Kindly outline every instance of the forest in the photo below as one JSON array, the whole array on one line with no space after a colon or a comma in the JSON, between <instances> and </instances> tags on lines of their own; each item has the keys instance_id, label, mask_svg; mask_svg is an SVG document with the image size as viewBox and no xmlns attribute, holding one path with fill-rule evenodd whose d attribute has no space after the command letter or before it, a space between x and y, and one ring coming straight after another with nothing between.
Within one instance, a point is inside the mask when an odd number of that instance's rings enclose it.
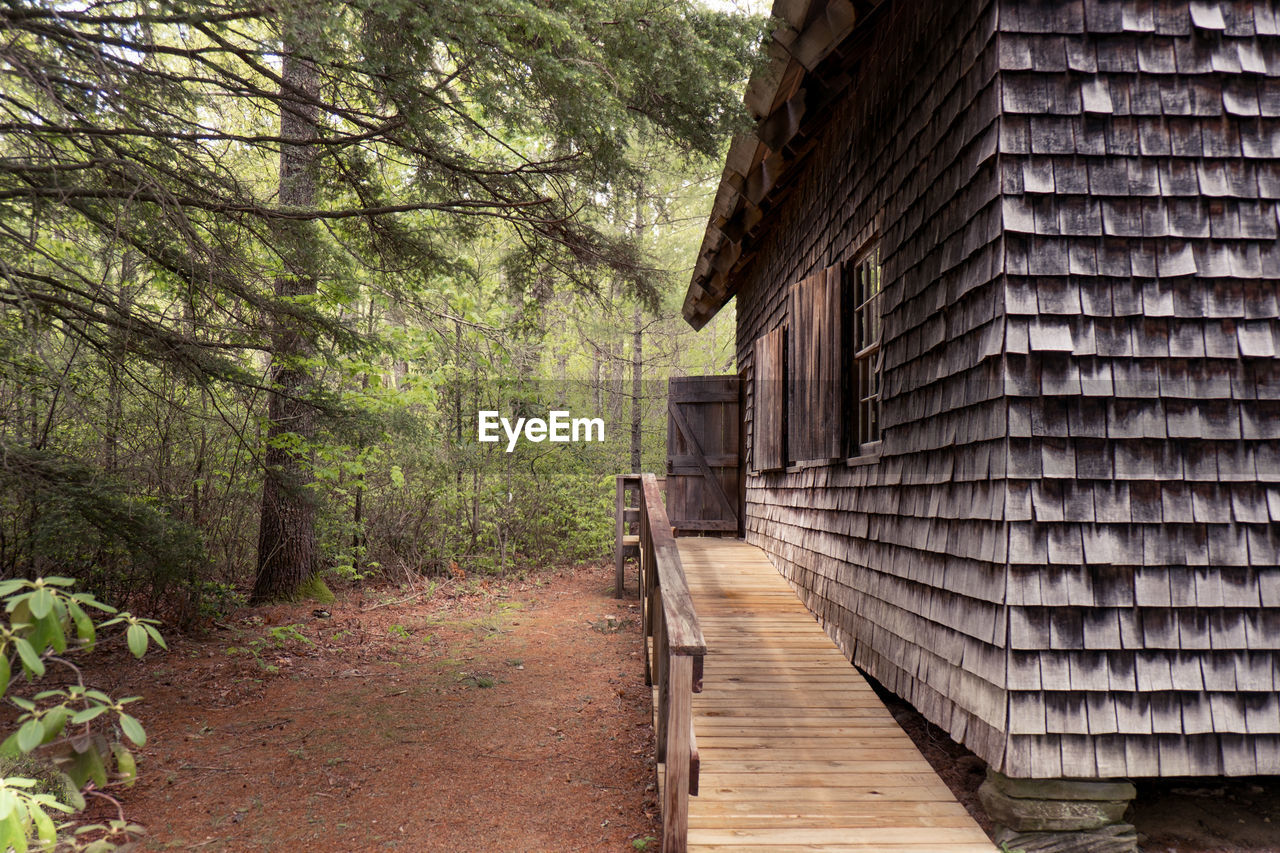
<instances>
[{"instance_id":1,"label":"forest","mask_svg":"<svg viewBox=\"0 0 1280 853\"><path fill-rule=\"evenodd\" d=\"M65 795L38 794L26 774L8 769L0 795L0 845L71 843L49 817L85 803L77 790L135 772L130 750L146 737L123 703L79 681L38 692L41 678L109 632L123 632L134 655L244 605L329 597L361 584L464 575L502 577L603 558L611 547L614 474L661 466L668 375L733 372L732 316L696 336L679 321L679 304L727 143L747 122L740 91L757 61L765 20L729 6L679 0L343 0L87 0L7 0L0 7L0 590L7 603L0 658L14 720L4 761L63 747L59 764L73 782ZM479 442L479 411L518 420L560 411L604 421L603 442Z\"/></svg>"}]
</instances>

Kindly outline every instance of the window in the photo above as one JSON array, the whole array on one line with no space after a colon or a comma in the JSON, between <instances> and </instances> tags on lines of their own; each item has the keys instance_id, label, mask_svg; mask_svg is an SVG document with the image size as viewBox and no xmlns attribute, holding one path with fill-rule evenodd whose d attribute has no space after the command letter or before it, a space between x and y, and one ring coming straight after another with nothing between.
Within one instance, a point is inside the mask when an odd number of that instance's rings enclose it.
<instances>
[{"instance_id":1,"label":"window","mask_svg":"<svg viewBox=\"0 0 1280 853\"><path fill-rule=\"evenodd\" d=\"M755 469L763 471L780 469L786 466L785 445L786 384L785 375L786 329L779 327L756 339L753 344L754 367L752 461Z\"/></svg>"},{"instance_id":2,"label":"window","mask_svg":"<svg viewBox=\"0 0 1280 853\"><path fill-rule=\"evenodd\" d=\"M880 437L882 280L878 239L870 237L849 263L821 270L792 285L787 294L787 325L760 337L752 344L755 367L754 401L753 465L756 470L775 470L791 465L824 465L847 458L861 462L877 459Z\"/></svg>"},{"instance_id":3,"label":"window","mask_svg":"<svg viewBox=\"0 0 1280 853\"><path fill-rule=\"evenodd\" d=\"M850 452L855 457L873 454L877 449L880 438L880 407L882 388L882 300L882 283L879 240L874 238L849 264L847 271L850 340L848 376L852 385L848 390L850 408Z\"/></svg>"}]
</instances>

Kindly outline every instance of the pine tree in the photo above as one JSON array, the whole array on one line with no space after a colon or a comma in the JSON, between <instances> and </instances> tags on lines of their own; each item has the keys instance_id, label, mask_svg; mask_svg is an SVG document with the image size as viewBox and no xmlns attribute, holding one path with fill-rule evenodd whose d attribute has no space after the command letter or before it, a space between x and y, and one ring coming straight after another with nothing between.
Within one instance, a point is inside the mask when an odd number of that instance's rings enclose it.
<instances>
[{"instance_id":1,"label":"pine tree","mask_svg":"<svg viewBox=\"0 0 1280 853\"><path fill-rule=\"evenodd\" d=\"M652 274L632 240L598 226L597 209L632 185L639 171L631 156L639 139L663 139L676 150L712 156L743 119L737 88L751 69L761 23L680 0L471 0L462 4L393 0L257 5L225 0L88 0L70 7L37 0L15 0L0 7L0 93L0 298L8 319L0 333L17 342L36 325L119 366L153 363L194 386L234 388L247 406L266 395L266 445L256 454L264 470L256 598L288 596L317 569L307 447L319 431L351 415L321 376L332 359L365 345L347 310L367 287L394 299L414 299L466 265L450 248L480 233L506 246L505 283L514 289L539 276L588 291L605 278L644 293ZM118 300L95 258L126 253L146 293ZM118 374L145 385L138 370Z\"/></svg>"}]
</instances>

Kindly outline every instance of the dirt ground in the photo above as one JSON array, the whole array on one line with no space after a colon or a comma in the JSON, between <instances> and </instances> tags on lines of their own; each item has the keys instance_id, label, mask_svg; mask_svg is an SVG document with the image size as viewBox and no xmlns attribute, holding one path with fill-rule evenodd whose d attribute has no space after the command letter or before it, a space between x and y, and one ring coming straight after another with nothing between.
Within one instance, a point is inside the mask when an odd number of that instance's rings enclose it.
<instances>
[{"instance_id":1,"label":"dirt ground","mask_svg":"<svg viewBox=\"0 0 1280 853\"><path fill-rule=\"evenodd\" d=\"M428 592L427 586L359 590L320 610L313 604L243 609L201 637L172 637L171 652L136 663L123 652L98 664L88 677L118 695L143 695L137 707L149 733L136 787L121 793L126 816L148 828L144 850L257 851L555 851L654 851L660 834L653 782L651 709L643 681L637 606L611 598L612 568L592 567L506 582L453 579ZM1280 778L1231 780L1167 780L1142 784L1131 815L1145 853L1280 853ZM991 831L975 795L986 765L903 702L884 694L891 711L963 804Z\"/></svg>"},{"instance_id":2,"label":"dirt ground","mask_svg":"<svg viewBox=\"0 0 1280 853\"><path fill-rule=\"evenodd\" d=\"M1237 853L1280 850L1280 780L1275 777L1230 779L1171 779L1139 782L1131 820L1137 828L1144 853Z\"/></svg>"},{"instance_id":3,"label":"dirt ground","mask_svg":"<svg viewBox=\"0 0 1280 853\"><path fill-rule=\"evenodd\" d=\"M641 662L637 607L610 597L611 569L591 568L544 574L522 583L449 581L430 595L406 588L349 594L319 611L314 604L245 609L202 638L174 638L169 654L134 664L120 657L92 677L109 678L114 695L143 694L137 708L150 736L140 756L140 782L121 796L126 815L148 829L142 849L221 851L628 851L657 848L658 829L652 768L652 727Z\"/></svg>"},{"instance_id":4,"label":"dirt ground","mask_svg":"<svg viewBox=\"0 0 1280 853\"><path fill-rule=\"evenodd\" d=\"M1140 780L1137 784L1138 794L1126 818L1137 828L1141 853L1280 853L1280 777L1228 779L1186 779ZM977 791L985 777L986 764L920 715L912 706L875 686L892 713L950 789L989 835L994 830L978 802Z\"/></svg>"}]
</instances>

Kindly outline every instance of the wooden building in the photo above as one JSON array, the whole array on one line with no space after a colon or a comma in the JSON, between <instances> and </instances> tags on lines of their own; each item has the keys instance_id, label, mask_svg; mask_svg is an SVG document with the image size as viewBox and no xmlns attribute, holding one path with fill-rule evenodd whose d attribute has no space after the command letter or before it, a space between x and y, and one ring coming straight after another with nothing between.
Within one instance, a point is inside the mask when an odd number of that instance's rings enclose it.
<instances>
[{"instance_id":1,"label":"wooden building","mask_svg":"<svg viewBox=\"0 0 1280 853\"><path fill-rule=\"evenodd\" d=\"M745 527L854 662L1006 776L1037 779L1280 774L1280 10L1270 0L852 0L778 0L772 63L751 81L746 99L760 123L730 151L683 313L698 328L735 296L746 433Z\"/></svg>"}]
</instances>

